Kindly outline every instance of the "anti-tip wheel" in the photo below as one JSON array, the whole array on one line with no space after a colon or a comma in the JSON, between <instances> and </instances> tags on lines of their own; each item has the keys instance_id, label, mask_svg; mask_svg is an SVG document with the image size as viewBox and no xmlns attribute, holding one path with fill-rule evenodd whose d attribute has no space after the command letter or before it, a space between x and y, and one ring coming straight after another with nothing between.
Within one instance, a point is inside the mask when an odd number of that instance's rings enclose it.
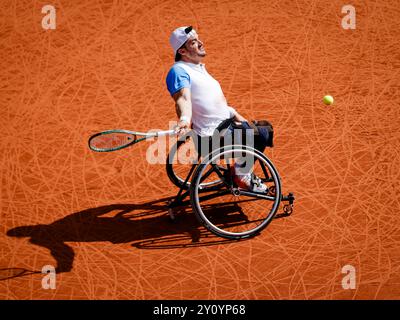
<instances>
[{"instance_id":1,"label":"anti-tip wheel","mask_svg":"<svg viewBox=\"0 0 400 320\"><path fill-rule=\"evenodd\" d=\"M291 204L285 204L283 208L284 213L288 215L291 215L293 211L293 205Z\"/></svg>"}]
</instances>

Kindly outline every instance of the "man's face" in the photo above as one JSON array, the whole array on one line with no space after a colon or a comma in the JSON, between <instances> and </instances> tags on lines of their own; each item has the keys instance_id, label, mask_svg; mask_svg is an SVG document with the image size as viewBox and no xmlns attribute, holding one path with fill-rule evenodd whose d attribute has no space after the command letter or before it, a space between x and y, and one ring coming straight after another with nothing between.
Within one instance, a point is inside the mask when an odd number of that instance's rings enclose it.
<instances>
[{"instance_id":1,"label":"man's face","mask_svg":"<svg viewBox=\"0 0 400 320\"><path fill-rule=\"evenodd\" d=\"M199 39L198 35L196 34L197 35L193 36L189 39L187 41L184 46L181 50L180 52L182 56L185 56L190 59L197 60L202 58L206 56L206 51L205 51L203 42Z\"/></svg>"}]
</instances>

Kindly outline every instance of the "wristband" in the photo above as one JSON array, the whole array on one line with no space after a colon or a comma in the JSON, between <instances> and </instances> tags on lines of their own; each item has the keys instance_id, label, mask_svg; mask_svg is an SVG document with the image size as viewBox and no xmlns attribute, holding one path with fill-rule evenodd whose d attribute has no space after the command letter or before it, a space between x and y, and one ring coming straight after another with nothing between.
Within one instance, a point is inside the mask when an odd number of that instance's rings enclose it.
<instances>
[{"instance_id":1,"label":"wristband","mask_svg":"<svg viewBox=\"0 0 400 320\"><path fill-rule=\"evenodd\" d=\"M190 121L188 116L181 116L179 121L183 121L188 123L189 125Z\"/></svg>"}]
</instances>

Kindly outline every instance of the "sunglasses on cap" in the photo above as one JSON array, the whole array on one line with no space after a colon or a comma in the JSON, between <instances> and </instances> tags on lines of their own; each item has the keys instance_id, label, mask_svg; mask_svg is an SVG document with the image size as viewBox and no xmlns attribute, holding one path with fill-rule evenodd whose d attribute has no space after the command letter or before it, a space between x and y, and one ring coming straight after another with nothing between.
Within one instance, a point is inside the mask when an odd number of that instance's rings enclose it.
<instances>
[{"instance_id":1,"label":"sunglasses on cap","mask_svg":"<svg viewBox=\"0 0 400 320\"><path fill-rule=\"evenodd\" d=\"M184 29L185 34L189 35L193 30L193 35L197 34L196 33L196 31L192 28L194 27L190 26ZM182 48L186 45L187 41L187 39L181 46L178 50Z\"/></svg>"}]
</instances>

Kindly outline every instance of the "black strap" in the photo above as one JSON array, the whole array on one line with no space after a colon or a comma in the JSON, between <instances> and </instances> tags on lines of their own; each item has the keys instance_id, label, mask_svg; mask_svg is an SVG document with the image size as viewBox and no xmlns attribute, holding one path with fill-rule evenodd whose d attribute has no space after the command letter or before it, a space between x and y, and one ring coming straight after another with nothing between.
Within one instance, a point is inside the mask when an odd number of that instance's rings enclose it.
<instances>
[{"instance_id":1,"label":"black strap","mask_svg":"<svg viewBox=\"0 0 400 320\"><path fill-rule=\"evenodd\" d=\"M224 129L228 128L233 121L234 118L233 117L222 121L218 126L216 129L217 130L220 132Z\"/></svg>"}]
</instances>

